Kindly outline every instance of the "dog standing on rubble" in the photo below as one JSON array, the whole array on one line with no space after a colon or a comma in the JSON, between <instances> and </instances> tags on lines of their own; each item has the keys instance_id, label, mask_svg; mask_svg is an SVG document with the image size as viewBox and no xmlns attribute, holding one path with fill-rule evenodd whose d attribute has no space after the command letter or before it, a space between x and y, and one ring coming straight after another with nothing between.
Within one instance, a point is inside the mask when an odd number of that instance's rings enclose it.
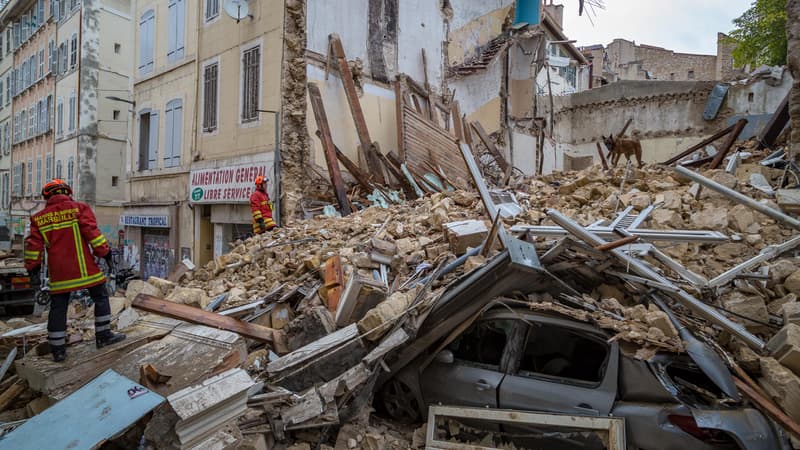
<instances>
[{"instance_id":1,"label":"dog standing on rubble","mask_svg":"<svg viewBox=\"0 0 800 450\"><path fill-rule=\"evenodd\" d=\"M635 155L639 168L642 168L642 149L640 141L637 139L624 139L614 138L612 134L607 137L605 136L601 136L605 145L608 149L611 160L612 167L616 167L621 156L624 154L629 162L632 155Z\"/></svg>"}]
</instances>

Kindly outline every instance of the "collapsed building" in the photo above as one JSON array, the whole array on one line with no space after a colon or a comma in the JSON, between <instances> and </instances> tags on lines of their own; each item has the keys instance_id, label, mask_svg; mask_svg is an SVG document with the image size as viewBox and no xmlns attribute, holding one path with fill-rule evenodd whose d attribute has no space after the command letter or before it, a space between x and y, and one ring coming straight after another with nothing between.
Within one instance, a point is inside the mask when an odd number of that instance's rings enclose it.
<instances>
[{"instance_id":1,"label":"collapsed building","mask_svg":"<svg viewBox=\"0 0 800 450\"><path fill-rule=\"evenodd\" d=\"M7 355L0 369L0 447L64 442L73 448L368 448L509 448L585 446L603 448L788 448L800 438L800 381L798 220L797 175L790 161L782 102L792 82L787 72L769 69L755 73L751 81L729 86L721 98L714 83L649 85L617 84L567 97L553 93L553 79L580 67L578 59L538 70L537 55L551 54L546 40L561 40L544 16L541 27L512 26L519 14L506 1L470 9L456 1L412 4L443 22L406 22L399 2L369 2L362 11L368 33L355 38L341 34L353 15L316 15L312 2L288 2L284 26L293 30L284 51L305 52L299 37L309 30L308 63L282 67L291 76L283 97L293 107L283 115L281 154L285 210L296 218L271 234L229 241L207 261L177 265L168 276L132 282L112 299L114 326L129 333L125 342L96 351L90 345L91 318L82 303L71 304L68 364L50 362L44 324L11 319L0 336ZM608 167L608 152L591 133L622 135L628 130L643 141L645 167ZM456 66L435 64L436 37L461 31L487 44ZM473 104L462 90L483 93L495 83L529 92ZM517 51L528 66L527 78L503 78ZM364 59L349 63L364 41L369 45ZM101 426L80 428L91 416ZM520 167L520 153L530 159L526 171ZM552 57L575 58L569 48ZM542 72L547 85L543 94L537 89ZM595 119L588 110L600 110L606 121ZM40 430L60 418L50 434ZM611 88L623 93L606 102Z\"/></svg>"}]
</instances>

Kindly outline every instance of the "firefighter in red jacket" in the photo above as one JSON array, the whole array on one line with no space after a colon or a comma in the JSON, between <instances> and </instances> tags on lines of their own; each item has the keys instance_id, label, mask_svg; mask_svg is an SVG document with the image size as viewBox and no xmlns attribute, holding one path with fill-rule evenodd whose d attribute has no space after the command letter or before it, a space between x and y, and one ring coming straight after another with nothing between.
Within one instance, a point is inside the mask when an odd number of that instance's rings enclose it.
<instances>
[{"instance_id":1,"label":"firefighter in red jacket","mask_svg":"<svg viewBox=\"0 0 800 450\"><path fill-rule=\"evenodd\" d=\"M97 349L123 340L126 335L113 333L110 329L111 314L104 274L95 262L92 254L110 261L110 248L106 239L97 227L96 218L88 205L73 200L71 187L59 178L46 183L41 193L46 202L45 208L31 217L30 233L27 238L24 256L26 269L33 275L39 271L44 250L48 251L48 263L51 299L51 307L48 319L48 337L54 361L60 362L66 359L66 342L67 308L71 292L87 288L94 302L96 342Z\"/></svg>"},{"instance_id":2,"label":"firefighter in red jacket","mask_svg":"<svg viewBox=\"0 0 800 450\"><path fill-rule=\"evenodd\" d=\"M252 213L254 234L260 234L272 230L277 226L273 220L272 215L272 204L266 190L266 180L264 176L259 175L255 181L256 188L250 197L250 205Z\"/></svg>"}]
</instances>

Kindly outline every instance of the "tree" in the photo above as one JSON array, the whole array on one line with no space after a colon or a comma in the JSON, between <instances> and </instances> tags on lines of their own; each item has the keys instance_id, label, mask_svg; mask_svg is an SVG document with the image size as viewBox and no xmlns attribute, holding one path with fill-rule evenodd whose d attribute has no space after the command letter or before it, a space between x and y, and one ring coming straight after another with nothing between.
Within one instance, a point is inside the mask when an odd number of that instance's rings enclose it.
<instances>
[{"instance_id":1,"label":"tree","mask_svg":"<svg viewBox=\"0 0 800 450\"><path fill-rule=\"evenodd\" d=\"M736 28L729 33L730 38L736 45L733 54L735 66L742 67L748 64L752 66L767 65L785 65L787 60L786 7L787 0L755 0L750 8L732 22Z\"/></svg>"}]
</instances>

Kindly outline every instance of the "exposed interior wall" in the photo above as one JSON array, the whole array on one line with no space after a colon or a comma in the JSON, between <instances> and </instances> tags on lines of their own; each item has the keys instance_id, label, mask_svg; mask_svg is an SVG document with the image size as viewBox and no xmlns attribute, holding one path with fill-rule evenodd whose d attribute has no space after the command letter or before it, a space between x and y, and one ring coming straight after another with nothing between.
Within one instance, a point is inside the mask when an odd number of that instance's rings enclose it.
<instances>
[{"instance_id":1,"label":"exposed interior wall","mask_svg":"<svg viewBox=\"0 0 800 450\"><path fill-rule=\"evenodd\" d=\"M307 69L308 81L316 83L320 90L334 143L353 161L358 161L358 152L359 142L351 112L338 73L330 73L328 80L325 80L324 69L308 64ZM391 151L397 152L397 136L396 103L394 90L381 84L363 80L363 93L359 98L371 139L378 144L383 153ZM320 139L315 135L318 129L310 102L307 106L308 125L311 147L311 162L321 168L326 166L325 158Z\"/></svg>"},{"instance_id":2,"label":"exposed interior wall","mask_svg":"<svg viewBox=\"0 0 800 450\"><path fill-rule=\"evenodd\" d=\"M422 62L422 49L425 49L427 60L427 74L429 82L434 90L441 92L444 75L443 45L447 38L444 18L439 1L425 0L403 0L398 7L398 40L397 47L398 71L408 75L421 83L426 79L425 72Z\"/></svg>"},{"instance_id":3,"label":"exposed interior wall","mask_svg":"<svg viewBox=\"0 0 800 450\"><path fill-rule=\"evenodd\" d=\"M450 21L450 31L448 35L448 62L450 66L461 64L478 53L479 49L501 34L503 25L511 10L513 2L505 1L470 2L468 3L480 3L480 5L467 5L468 2L461 1L453 3L453 17ZM492 6L498 6L492 10L486 9Z\"/></svg>"}]
</instances>

